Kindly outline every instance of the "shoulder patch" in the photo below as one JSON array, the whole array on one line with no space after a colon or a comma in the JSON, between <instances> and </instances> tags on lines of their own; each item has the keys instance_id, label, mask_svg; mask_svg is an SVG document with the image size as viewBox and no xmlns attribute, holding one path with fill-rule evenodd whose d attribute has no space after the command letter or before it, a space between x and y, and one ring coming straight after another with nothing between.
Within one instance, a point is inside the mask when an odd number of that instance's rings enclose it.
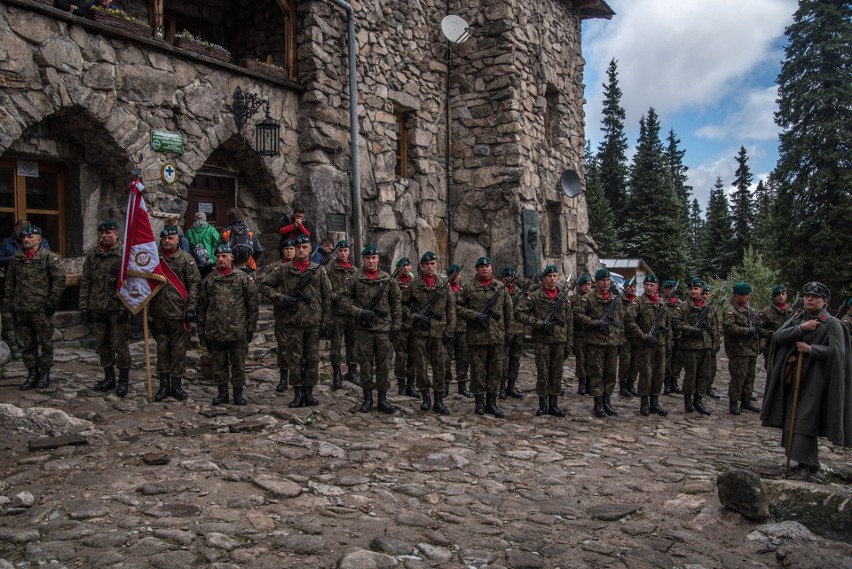
<instances>
[{"instance_id":1,"label":"shoulder patch","mask_svg":"<svg viewBox=\"0 0 852 569\"><path fill-rule=\"evenodd\" d=\"M734 316L735 314L736 313L732 310L728 310L727 312L726 310L726 315L729 316Z\"/></svg>"},{"instance_id":2,"label":"shoulder patch","mask_svg":"<svg viewBox=\"0 0 852 569\"><path fill-rule=\"evenodd\" d=\"M820 321L825 322L827 319L827 315L824 311L820 316L819 319Z\"/></svg>"}]
</instances>

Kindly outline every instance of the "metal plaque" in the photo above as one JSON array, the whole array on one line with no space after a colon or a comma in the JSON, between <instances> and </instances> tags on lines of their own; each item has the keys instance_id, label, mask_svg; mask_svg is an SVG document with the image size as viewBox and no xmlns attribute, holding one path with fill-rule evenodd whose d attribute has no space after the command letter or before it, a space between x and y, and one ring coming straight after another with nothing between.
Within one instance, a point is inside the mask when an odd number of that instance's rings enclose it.
<instances>
[{"instance_id":1,"label":"metal plaque","mask_svg":"<svg viewBox=\"0 0 852 569\"><path fill-rule=\"evenodd\" d=\"M179 153L184 153L184 139L182 134L167 131L151 130L151 149L158 152Z\"/></svg>"},{"instance_id":2,"label":"metal plaque","mask_svg":"<svg viewBox=\"0 0 852 569\"><path fill-rule=\"evenodd\" d=\"M542 249L540 223L540 218L539 214L536 210L528 209L523 210L523 234L522 238L524 262L524 275L529 278L533 277L539 273L541 269L542 255Z\"/></svg>"}]
</instances>

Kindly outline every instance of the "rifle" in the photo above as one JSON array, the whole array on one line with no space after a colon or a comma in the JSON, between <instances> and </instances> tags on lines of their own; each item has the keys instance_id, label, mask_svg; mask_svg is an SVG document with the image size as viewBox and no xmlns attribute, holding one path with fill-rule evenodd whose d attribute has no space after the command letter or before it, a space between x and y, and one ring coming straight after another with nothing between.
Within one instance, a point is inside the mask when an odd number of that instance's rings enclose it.
<instances>
[{"instance_id":1,"label":"rifle","mask_svg":"<svg viewBox=\"0 0 852 569\"><path fill-rule=\"evenodd\" d=\"M703 308L697 319L695 325L693 326L693 330L700 333L707 315L709 311L716 301L718 301L721 295L725 291L727 284L726 280L719 289L715 292L713 297Z\"/></svg>"},{"instance_id":2,"label":"rifle","mask_svg":"<svg viewBox=\"0 0 852 569\"><path fill-rule=\"evenodd\" d=\"M526 295L532 286L535 280L531 279L522 287L511 297L512 299L513 308L517 306L518 301L525 295Z\"/></svg>"},{"instance_id":3,"label":"rifle","mask_svg":"<svg viewBox=\"0 0 852 569\"><path fill-rule=\"evenodd\" d=\"M841 319L844 313L847 309L847 306L849 302L849 298L846 298L840 305L835 315L836 320L837 319Z\"/></svg>"},{"instance_id":4,"label":"rifle","mask_svg":"<svg viewBox=\"0 0 852 569\"><path fill-rule=\"evenodd\" d=\"M624 294L624 289L619 289L617 285L613 282L610 288L610 293L618 292L618 298L612 300L599 321L605 326L604 332L607 336L609 333L609 326L618 323L612 319L612 315L617 305L617 301L622 299ZM626 288L633 279L624 286Z\"/></svg>"},{"instance_id":5,"label":"rifle","mask_svg":"<svg viewBox=\"0 0 852 569\"><path fill-rule=\"evenodd\" d=\"M319 270L321 268L325 267L335 255L335 254L341 245L340 241L325 258L324 260L315 267L307 271L300 279L295 289L289 295L295 299L309 304L311 301L311 296L303 290L310 284L313 277Z\"/></svg>"},{"instance_id":6,"label":"rifle","mask_svg":"<svg viewBox=\"0 0 852 569\"><path fill-rule=\"evenodd\" d=\"M438 317L433 311L434 305L440 297L443 289L448 286L450 282L461 270L461 268L456 271L447 274L447 280L435 290L422 309L414 315L413 320L414 324L419 326L424 329L428 329L431 325L431 319Z\"/></svg>"},{"instance_id":7,"label":"rifle","mask_svg":"<svg viewBox=\"0 0 852 569\"><path fill-rule=\"evenodd\" d=\"M670 296L666 297L658 310L651 328L647 335L657 341L657 336L660 330L660 325L665 311L668 310L668 304L675 295L680 282L679 279L673 288Z\"/></svg>"},{"instance_id":8,"label":"rifle","mask_svg":"<svg viewBox=\"0 0 852 569\"><path fill-rule=\"evenodd\" d=\"M492 310L493 306L499 297L501 292L509 287L515 280L518 274L514 274L509 278L508 282L497 287L497 288L491 297L489 297L478 312L485 315L488 318L493 318L499 322L500 320L500 316ZM487 327L487 323L482 326Z\"/></svg>"},{"instance_id":9,"label":"rifle","mask_svg":"<svg viewBox=\"0 0 852 569\"><path fill-rule=\"evenodd\" d=\"M544 318L545 328L549 330L548 335L552 335L556 332L552 329L556 325L562 326L566 324L566 322L557 316L569 293L573 290L576 285L576 280L574 284L570 284L573 275L569 275L565 283L563 290L555 300L554 304Z\"/></svg>"},{"instance_id":10,"label":"rifle","mask_svg":"<svg viewBox=\"0 0 852 569\"><path fill-rule=\"evenodd\" d=\"M373 312L380 318L385 319L389 316L388 312L383 310L379 310L378 306L387 287L390 283L395 281L402 267L397 267L395 271L390 276L390 278L382 282L374 295L369 302L363 309ZM373 322L361 319L361 323L364 327L371 328Z\"/></svg>"}]
</instances>

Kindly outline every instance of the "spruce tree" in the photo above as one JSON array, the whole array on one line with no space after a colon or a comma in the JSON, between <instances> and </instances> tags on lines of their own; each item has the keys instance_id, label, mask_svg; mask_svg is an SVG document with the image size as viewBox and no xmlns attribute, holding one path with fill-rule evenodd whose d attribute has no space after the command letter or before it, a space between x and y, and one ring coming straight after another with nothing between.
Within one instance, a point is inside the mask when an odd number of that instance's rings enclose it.
<instances>
[{"instance_id":1,"label":"spruce tree","mask_svg":"<svg viewBox=\"0 0 852 569\"><path fill-rule=\"evenodd\" d=\"M735 178L732 184L736 189L731 196L731 214L733 222L734 238L734 266L740 266L744 257L745 252L751 245L751 234L754 224L753 202L750 189L753 178L748 163L748 156L745 147L741 146L738 155L736 156L737 168L735 172Z\"/></svg>"},{"instance_id":2,"label":"spruce tree","mask_svg":"<svg viewBox=\"0 0 852 569\"><path fill-rule=\"evenodd\" d=\"M629 168L626 154L628 146L624 125L626 114L620 103L622 92L618 84L617 63L614 58L610 63L607 71L608 81L604 86L604 97L602 113L602 128L603 138L598 149L597 159L600 171L601 184L605 195L617 219L622 219L627 199Z\"/></svg>"},{"instance_id":3,"label":"spruce tree","mask_svg":"<svg viewBox=\"0 0 852 569\"><path fill-rule=\"evenodd\" d=\"M701 278L726 278L733 266L734 234L724 184L721 177L717 177L716 182L710 193L705 224L702 230L701 243L702 261Z\"/></svg>"},{"instance_id":4,"label":"spruce tree","mask_svg":"<svg viewBox=\"0 0 852 569\"><path fill-rule=\"evenodd\" d=\"M770 235L771 237L772 218L772 199L771 178L765 182L762 180L759 181L754 194L754 228L752 234L752 243L756 253L765 259L771 258L772 253Z\"/></svg>"},{"instance_id":5,"label":"spruce tree","mask_svg":"<svg viewBox=\"0 0 852 569\"><path fill-rule=\"evenodd\" d=\"M697 198L693 198L690 208L688 233L688 241L689 245L687 255L687 274L698 274L703 264L703 249L701 245L704 224L699 203Z\"/></svg>"},{"instance_id":6,"label":"spruce tree","mask_svg":"<svg viewBox=\"0 0 852 569\"><path fill-rule=\"evenodd\" d=\"M689 218L690 200L692 192L692 187L688 185L688 177L687 175L688 167L684 165L683 160L686 151L679 148L681 141L677 137L674 130L670 129L668 135L666 153L670 174L675 192L681 204L684 223L687 223Z\"/></svg>"},{"instance_id":7,"label":"spruce tree","mask_svg":"<svg viewBox=\"0 0 852 569\"><path fill-rule=\"evenodd\" d=\"M847 0L800 0L792 24L785 29L788 41L778 80L778 109L774 118L781 129L778 161L773 177L777 188L773 208L775 258L788 286L797 287L810 280L821 280L839 295L852 281L852 265L849 261L849 248L852 240L852 115L852 4Z\"/></svg>"},{"instance_id":8,"label":"spruce tree","mask_svg":"<svg viewBox=\"0 0 852 569\"><path fill-rule=\"evenodd\" d=\"M587 141L585 153L585 173L586 187L585 194L588 210L589 232L597 245L597 251L600 258L617 258L622 255L616 230L616 223L614 215L602 187L600 177L600 170L596 159L591 150L591 145Z\"/></svg>"}]
</instances>

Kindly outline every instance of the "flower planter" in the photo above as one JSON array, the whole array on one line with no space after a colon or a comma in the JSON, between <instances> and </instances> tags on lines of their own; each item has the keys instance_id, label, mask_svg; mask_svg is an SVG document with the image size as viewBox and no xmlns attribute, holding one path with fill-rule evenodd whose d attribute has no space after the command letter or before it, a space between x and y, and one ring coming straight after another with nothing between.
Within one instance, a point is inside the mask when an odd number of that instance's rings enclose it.
<instances>
[{"instance_id":1,"label":"flower planter","mask_svg":"<svg viewBox=\"0 0 852 569\"><path fill-rule=\"evenodd\" d=\"M90 11L90 19L114 30L144 37L152 37L152 32L151 27L137 20L129 20L117 15L101 10L94 9Z\"/></svg>"},{"instance_id":2,"label":"flower planter","mask_svg":"<svg viewBox=\"0 0 852 569\"><path fill-rule=\"evenodd\" d=\"M187 38L180 36L175 36L173 43L175 47L200 55L212 58L220 61L227 62L230 60L230 52L222 47L214 45L208 45L196 40Z\"/></svg>"},{"instance_id":3,"label":"flower planter","mask_svg":"<svg viewBox=\"0 0 852 569\"><path fill-rule=\"evenodd\" d=\"M288 71L284 68L272 65L265 64L255 60L240 60L239 65L249 70L277 79L285 80L289 79Z\"/></svg>"}]
</instances>

